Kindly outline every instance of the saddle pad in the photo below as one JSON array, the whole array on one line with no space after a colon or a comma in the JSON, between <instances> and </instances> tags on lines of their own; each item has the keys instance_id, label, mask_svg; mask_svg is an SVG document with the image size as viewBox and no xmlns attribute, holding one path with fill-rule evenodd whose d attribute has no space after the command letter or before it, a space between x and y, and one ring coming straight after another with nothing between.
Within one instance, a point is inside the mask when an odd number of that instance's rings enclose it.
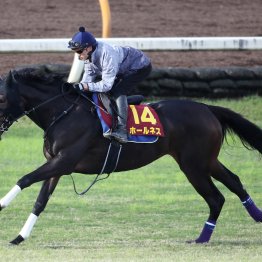
<instances>
[{"instance_id":1,"label":"saddle pad","mask_svg":"<svg viewBox=\"0 0 262 262\"><path fill-rule=\"evenodd\" d=\"M162 125L154 109L146 105L129 105L128 112L127 128L128 132L128 141L138 143L153 143L157 141L159 136L164 136L164 133ZM101 101L95 92L93 95L93 100L97 106L96 110L100 120L104 134L111 131L112 123L112 116L105 110Z\"/></svg>"}]
</instances>

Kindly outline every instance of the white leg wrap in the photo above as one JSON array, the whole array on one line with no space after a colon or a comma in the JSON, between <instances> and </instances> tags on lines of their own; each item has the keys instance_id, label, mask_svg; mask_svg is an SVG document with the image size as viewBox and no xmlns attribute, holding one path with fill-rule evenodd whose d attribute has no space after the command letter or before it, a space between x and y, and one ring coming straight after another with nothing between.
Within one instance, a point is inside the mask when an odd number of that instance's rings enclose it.
<instances>
[{"instance_id":1,"label":"white leg wrap","mask_svg":"<svg viewBox=\"0 0 262 262\"><path fill-rule=\"evenodd\" d=\"M22 229L19 234L20 235L25 239L27 239L29 236L38 218L39 217L32 213L31 213L28 218Z\"/></svg>"},{"instance_id":2,"label":"white leg wrap","mask_svg":"<svg viewBox=\"0 0 262 262\"><path fill-rule=\"evenodd\" d=\"M1 208L3 208L7 207L10 203L17 195L17 194L21 192L21 188L17 185L15 185L0 201Z\"/></svg>"}]
</instances>

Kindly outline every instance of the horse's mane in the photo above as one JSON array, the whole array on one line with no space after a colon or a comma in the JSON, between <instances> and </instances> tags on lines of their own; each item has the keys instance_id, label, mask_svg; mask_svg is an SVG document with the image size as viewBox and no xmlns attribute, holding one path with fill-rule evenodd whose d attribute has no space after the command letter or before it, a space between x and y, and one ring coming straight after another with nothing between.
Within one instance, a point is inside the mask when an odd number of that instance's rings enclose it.
<instances>
[{"instance_id":1,"label":"horse's mane","mask_svg":"<svg viewBox=\"0 0 262 262\"><path fill-rule=\"evenodd\" d=\"M5 88L6 96L10 106L6 108L5 113L7 115L11 115L14 119L22 115L23 111L21 111L20 102L19 92L17 92L17 82L25 83L34 83L34 85L55 86L61 87L61 83L66 82L70 69L70 65L48 64L41 65L34 65L18 67L13 70L11 70L4 80L6 84L3 87L4 90Z\"/></svg>"},{"instance_id":2,"label":"horse's mane","mask_svg":"<svg viewBox=\"0 0 262 262\"><path fill-rule=\"evenodd\" d=\"M52 64L39 64L41 65L36 65L24 66L16 68L13 72L18 79L28 81L26 80L35 81L40 81L43 83L49 84L54 82L55 81L59 80L65 82L69 73L70 69L70 65Z\"/></svg>"}]
</instances>

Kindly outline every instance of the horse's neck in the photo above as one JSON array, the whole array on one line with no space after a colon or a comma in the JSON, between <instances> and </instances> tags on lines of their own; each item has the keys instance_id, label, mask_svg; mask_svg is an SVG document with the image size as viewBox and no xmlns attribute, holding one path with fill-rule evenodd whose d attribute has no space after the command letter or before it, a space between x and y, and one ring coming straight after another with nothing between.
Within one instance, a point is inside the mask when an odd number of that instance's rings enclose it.
<instances>
[{"instance_id":1,"label":"horse's neck","mask_svg":"<svg viewBox=\"0 0 262 262\"><path fill-rule=\"evenodd\" d=\"M55 90L52 91L51 87L47 86L46 87L41 85L32 86L30 85L20 87L20 95L30 104L35 104L43 102L54 96L58 94L59 92Z\"/></svg>"},{"instance_id":2,"label":"horse's neck","mask_svg":"<svg viewBox=\"0 0 262 262\"><path fill-rule=\"evenodd\" d=\"M38 85L40 86L26 86L20 87L20 94L22 98L22 102L24 105L25 111L30 112L29 117L34 122L39 126L44 129L49 125L55 115L62 111L64 107L60 102L62 101L54 98L59 95L59 92L51 87L48 86L46 87Z\"/></svg>"}]
</instances>

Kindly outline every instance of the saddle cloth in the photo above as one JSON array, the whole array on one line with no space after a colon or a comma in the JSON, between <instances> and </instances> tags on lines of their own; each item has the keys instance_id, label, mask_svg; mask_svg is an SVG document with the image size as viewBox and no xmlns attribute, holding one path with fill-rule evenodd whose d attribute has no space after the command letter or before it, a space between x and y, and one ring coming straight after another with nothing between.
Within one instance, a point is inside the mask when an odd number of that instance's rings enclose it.
<instances>
[{"instance_id":1,"label":"saddle cloth","mask_svg":"<svg viewBox=\"0 0 262 262\"><path fill-rule=\"evenodd\" d=\"M146 105L129 105L128 112L127 126L128 134L128 141L136 143L153 143L157 141L160 136L164 136L164 131L161 123L157 114L153 108ZM112 124L112 115L107 112L98 94L94 92L93 96L93 100L96 105L96 110L102 126L103 134L108 133L106 132L111 132Z\"/></svg>"}]
</instances>

